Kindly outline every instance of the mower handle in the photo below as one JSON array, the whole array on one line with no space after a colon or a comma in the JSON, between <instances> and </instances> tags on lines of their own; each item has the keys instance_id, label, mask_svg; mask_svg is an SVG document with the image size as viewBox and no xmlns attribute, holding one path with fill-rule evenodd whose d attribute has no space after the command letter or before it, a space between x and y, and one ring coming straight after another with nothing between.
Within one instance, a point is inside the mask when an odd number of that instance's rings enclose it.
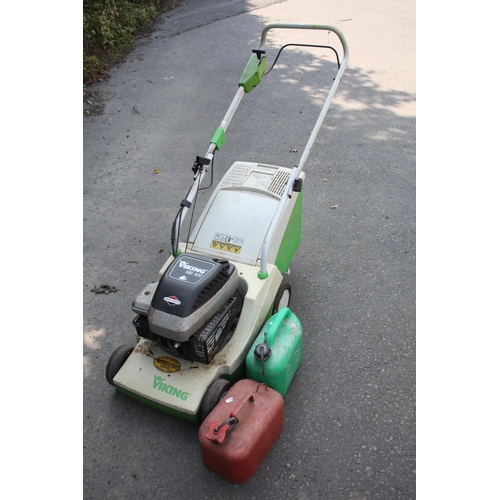
<instances>
[{"instance_id":1,"label":"mower handle","mask_svg":"<svg viewBox=\"0 0 500 500\"><path fill-rule=\"evenodd\" d=\"M348 62L349 54L347 43L341 31L333 26L329 25L292 23L274 23L265 26L262 32L259 50L264 50L267 34L271 29L301 29L331 31L336 34L342 44L343 52L343 58L328 95L300 159L299 163L292 174L287 189L288 196L290 197L292 193L293 182L298 178L309 155L311 149L315 141L320 128L339 85Z\"/></svg>"},{"instance_id":2,"label":"mower handle","mask_svg":"<svg viewBox=\"0 0 500 500\"><path fill-rule=\"evenodd\" d=\"M348 62L349 52L346 41L341 31L334 27L329 25L284 23L273 23L265 26L262 33L259 50L263 50L265 45L267 34L271 29L298 29L321 30L331 31L336 34L342 44L343 52L343 59L334 80L325 102L318 117L309 139L301 156L298 166L293 167L285 190L270 226L264 240L261 253L260 271L258 273L259 278L264 279L268 276L267 269L267 254L270 242L271 242L282 212L284 211L286 199L291 197L295 180L298 179L300 174L312 148L330 105L336 92L341 80Z\"/></svg>"},{"instance_id":3,"label":"mower handle","mask_svg":"<svg viewBox=\"0 0 500 500\"><path fill-rule=\"evenodd\" d=\"M339 38L343 48L344 54L344 60L347 64L348 54L348 49L347 44L343 35L341 31L334 27L330 25L311 24L293 23L271 23L273 24L266 25L263 30L259 47L259 51L264 50L267 34L270 30L275 29L303 29L333 31Z\"/></svg>"},{"instance_id":4,"label":"mower handle","mask_svg":"<svg viewBox=\"0 0 500 500\"><path fill-rule=\"evenodd\" d=\"M343 59L322 109L300 159L298 166L293 168L282 198L264 240L261 255L260 271L258 273L259 278L263 279L267 278L267 251L281 213L284 209L285 199L291 197L295 180L298 179L326 115L328 109L346 68L349 54L347 44L341 31L329 25L292 23L274 23L265 26L262 33L259 49L253 50L256 61L251 58L239 83L238 90L232 102L214 136L204 158L208 162L195 173L194 182L185 200L182 201L180 210L172 228L173 251L178 245L181 226L189 207L194 200L200 184L214 156L215 150L220 148L225 138L225 132L244 94L250 91L262 79L265 68L265 61L261 68L259 62L263 53L267 34L271 29L304 29L330 31L336 34L342 44L343 52ZM256 81L251 82L252 75L256 76Z\"/></svg>"}]
</instances>

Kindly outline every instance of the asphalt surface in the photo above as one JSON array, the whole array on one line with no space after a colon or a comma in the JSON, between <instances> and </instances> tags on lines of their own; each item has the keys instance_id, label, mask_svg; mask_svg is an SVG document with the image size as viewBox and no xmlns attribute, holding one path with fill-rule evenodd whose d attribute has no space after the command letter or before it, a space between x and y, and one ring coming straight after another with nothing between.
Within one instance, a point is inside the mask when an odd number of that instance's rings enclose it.
<instances>
[{"instance_id":1,"label":"asphalt surface","mask_svg":"<svg viewBox=\"0 0 500 500\"><path fill-rule=\"evenodd\" d=\"M415 6L412 1L322 0L298 1L189 1L171 13L165 14L155 33L140 41L125 62L113 69L106 80L94 86L84 107L83 390L83 486L85 499L258 499L277 498L310 499L410 499L416 497L415 202ZM201 460L196 427L121 395L105 379L106 364L115 347L135 342L131 302L145 285L155 280L168 252L171 222L191 183L191 167L196 156L204 154L237 89L238 80L264 26L272 21L331 24L342 30L350 49L349 65L305 167L302 241L291 265L292 309L303 324L303 360L285 398L285 429L254 478L245 485L232 485L206 469ZM215 158L215 182L236 159L280 165L296 165L331 83L335 67L330 55L318 49L295 49L283 53L277 66L254 91L245 96L227 132L226 142ZM335 43L332 34L288 33L268 36L269 60L287 42ZM94 287L105 284L117 289L109 293L94 293Z\"/></svg>"}]
</instances>

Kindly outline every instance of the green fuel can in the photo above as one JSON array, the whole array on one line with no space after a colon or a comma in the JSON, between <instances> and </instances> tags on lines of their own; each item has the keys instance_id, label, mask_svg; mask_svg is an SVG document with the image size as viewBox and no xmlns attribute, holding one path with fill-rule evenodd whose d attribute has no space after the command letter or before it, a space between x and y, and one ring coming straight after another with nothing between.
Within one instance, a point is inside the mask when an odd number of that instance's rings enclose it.
<instances>
[{"instance_id":1,"label":"green fuel can","mask_svg":"<svg viewBox=\"0 0 500 500\"><path fill-rule=\"evenodd\" d=\"M271 317L264 325L246 357L246 363L247 377L258 382L266 383L270 387L278 392L284 397L297 370L302 356L302 326L299 320L289 308L284 307Z\"/></svg>"}]
</instances>

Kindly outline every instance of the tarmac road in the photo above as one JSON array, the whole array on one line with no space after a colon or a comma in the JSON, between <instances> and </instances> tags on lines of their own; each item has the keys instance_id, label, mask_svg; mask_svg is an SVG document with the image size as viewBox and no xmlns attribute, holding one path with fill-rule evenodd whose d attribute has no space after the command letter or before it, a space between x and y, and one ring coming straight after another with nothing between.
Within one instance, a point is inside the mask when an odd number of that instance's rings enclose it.
<instances>
[{"instance_id":1,"label":"tarmac road","mask_svg":"<svg viewBox=\"0 0 500 500\"><path fill-rule=\"evenodd\" d=\"M83 482L85 499L350 499L410 499L416 497L415 370L415 2L387 0L238 1L191 0L163 18L156 33L139 43L127 60L112 70L108 79L92 88L94 96L84 110L84 261L83 278L84 460ZM303 360L285 398L285 429L254 478L245 485L232 485L207 470L201 461L196 427L120 395L107 383L104 374L108 358L118 345L135 342L131 301L147 283L154 281L168 254L171 222L191 182L191 167L196 156L204 154L237 89L238 80L264 26L272 22L331 23L343 32L350 49L349 65L305 167L302 241L291 265L292 308L304 327ZM294 49L280 57L280 62L255 90L245 96L228 130L226 142L215 158L215 182L236 159L288 166L297 163L331 83L334 62L321 50ZM333 43L333 35L298 32L297 40L269 34L269 61L284 42ZM104 284L116 287L115 293L92 293L94 286Z\"/></svg>"}]
</instances>

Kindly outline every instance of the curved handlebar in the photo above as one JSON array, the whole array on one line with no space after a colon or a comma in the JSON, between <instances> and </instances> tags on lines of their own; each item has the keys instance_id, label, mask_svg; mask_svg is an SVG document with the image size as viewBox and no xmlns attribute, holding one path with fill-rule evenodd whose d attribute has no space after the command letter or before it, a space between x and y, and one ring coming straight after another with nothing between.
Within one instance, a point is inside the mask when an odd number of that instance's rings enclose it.
<instances>
[{"instance_id":1,"label":"curved handlebar","mask_svg":"<svg viewBox=\"0 0 500 500\"><path fill-rule=\"evenodd\" d=\"M262 32L259 50L264 50L267 34L271 29L300 29L321 30L334 32L338 36L343 48L344 55L341 67L342 69L339 76L343 74L343 69L347 64L349 53L346 41L341 31L330 25L309 24L293 23L273 23L265 26Z\"/></svg>"}]
</instances>

